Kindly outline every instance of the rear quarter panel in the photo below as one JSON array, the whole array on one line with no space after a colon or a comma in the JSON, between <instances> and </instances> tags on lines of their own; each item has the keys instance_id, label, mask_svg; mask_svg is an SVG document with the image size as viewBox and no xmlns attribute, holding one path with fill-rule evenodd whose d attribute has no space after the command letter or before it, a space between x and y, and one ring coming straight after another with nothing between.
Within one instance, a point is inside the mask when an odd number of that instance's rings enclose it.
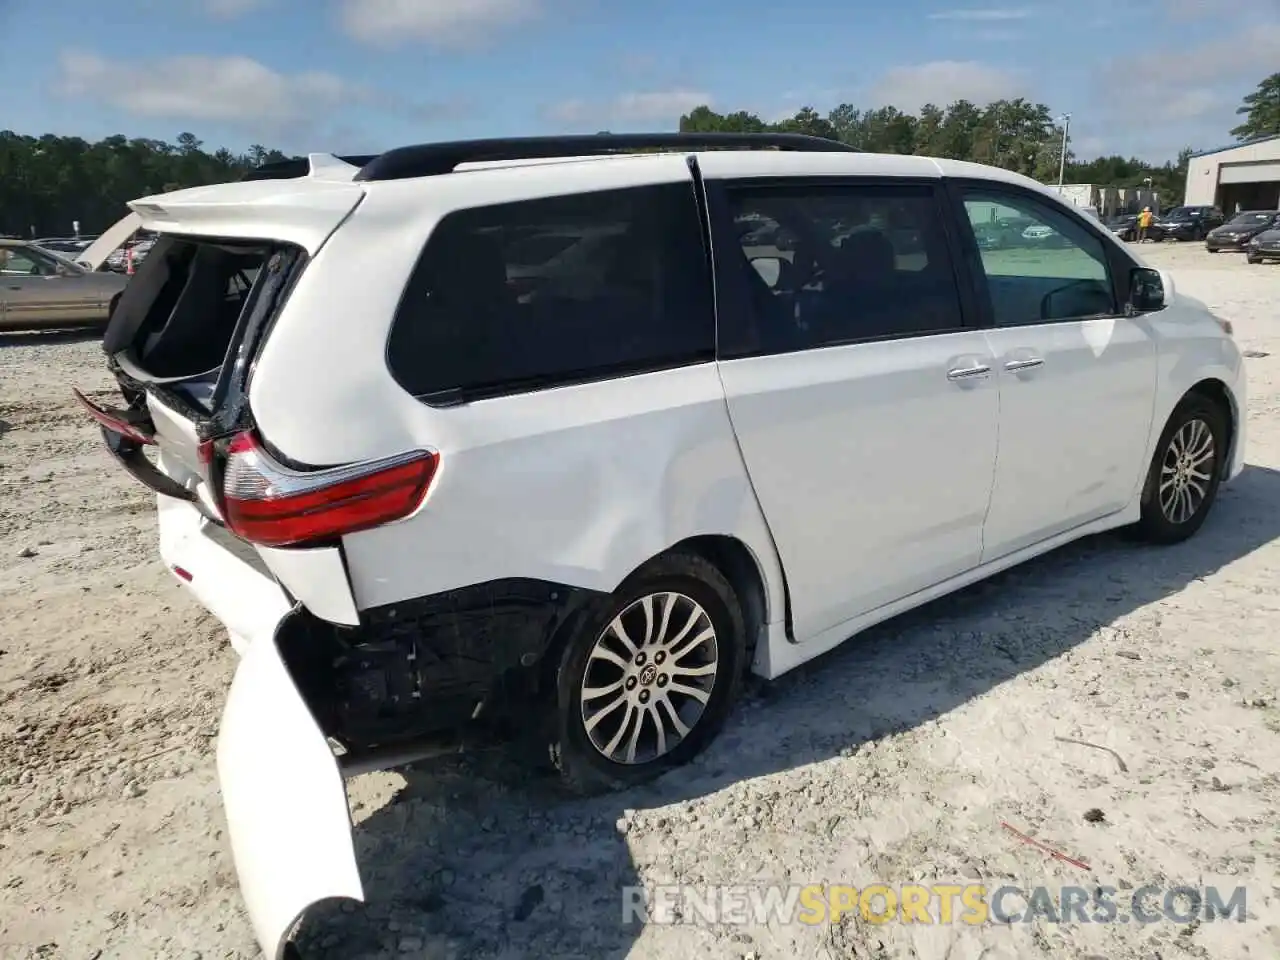
<instances>
[{"instance_id":1,"label":"rear quarter panel","mask_svg":"<svg viewBox=\"0 0 1280 960\"><path fill-rule=\"evenodd\" d=\"M536 578L590 589L611 590L644 561L684 538L713 533L740 538L757 558L766 587L769 618L782 617L782 577L732 432L716 366L711 362L663 372L497 398L449 408L434 408L405 393L388 372L385 345L403 288L435 223L453 209L572 192L684 181L691 177L683 157L654 155L597 161L545 164L461 173L421 180L368 184L364 202L317 254L298 283L258 359L249 387L250 405L262 434L277 451L301 464L324 465L371 459L423 447L439 451L441 465L423 507L408 520L343 538L356 605L363 609L506 577Z\"/></svg>"}]
</instances>

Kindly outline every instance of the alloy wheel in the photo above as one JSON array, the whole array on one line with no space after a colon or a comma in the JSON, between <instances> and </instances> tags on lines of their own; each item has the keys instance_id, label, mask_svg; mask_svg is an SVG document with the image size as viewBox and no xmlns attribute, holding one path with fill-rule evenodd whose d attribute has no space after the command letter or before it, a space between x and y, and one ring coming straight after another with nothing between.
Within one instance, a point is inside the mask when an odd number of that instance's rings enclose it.
<instances>
[{"instance_id":1,"label":"alloy wheel","mask_svg":"<svg viewBox=\"0 0 1280 960\"><path fill-rule=\"evenodd\" d=\"M1158 495L1161 510L1167 520L1175 525L1185 523L1195 516L1207 498L1216 464L1216 448L1212 430L1204 420L1197 418L1189 420L1180 427L1171 438L1161 465Z\"/></svg>"},{"instance_id":2,"label":"alloy wheel","mask_svg":"<svg viewBox=\"0 0 1280 960\"><path fill-rule=\"evenodd\" d=\"M715 626L705 608L683 593L660 592L645 595L627 606L601 631L588 657L581 688L581 717L590 742L601 755L618 764L634 765L650 762L667 754L691 733L709 703L719 668L720 655Z\"/></svg>"}]
</instances>

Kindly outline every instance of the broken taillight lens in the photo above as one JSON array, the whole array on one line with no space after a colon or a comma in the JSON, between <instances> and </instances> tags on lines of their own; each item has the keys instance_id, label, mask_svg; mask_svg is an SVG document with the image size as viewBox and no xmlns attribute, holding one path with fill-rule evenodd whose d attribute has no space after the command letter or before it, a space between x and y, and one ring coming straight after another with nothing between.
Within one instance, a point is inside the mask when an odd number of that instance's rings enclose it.
<instances>
[{"instance_id":1,"label":"broken taillight lens","mask_svg":"<svg viewBox=\"0 0 1280 960\"><path fill-rule=\"evenodd\" d=\"M245 540L266 546L288 546L323 541L399 520L412 514L423 501L439 463L437 453L418 450L374 461L313 470L297 470L281 465L265 451L253 432L243 432L232 437L226 446L222 471L223 517L230 530Z\"/></svg>"}]
</instances>

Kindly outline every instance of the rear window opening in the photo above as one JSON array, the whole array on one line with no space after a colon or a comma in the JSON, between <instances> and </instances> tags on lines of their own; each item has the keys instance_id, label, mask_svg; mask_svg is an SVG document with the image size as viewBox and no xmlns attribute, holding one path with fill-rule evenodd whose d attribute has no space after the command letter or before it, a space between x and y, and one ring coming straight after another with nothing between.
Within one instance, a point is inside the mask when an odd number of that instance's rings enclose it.
<instances>
[{"instance_id":1,"label":"rear window opening","mask_svg":"<svg viewBox=\"0 0 1280 960\"><path fill-rule=\"evenodd\" d=\"M223 373L249 332L277 310L283 294L285 267L301 260L301 252L277 243L234 241L162 235L123 293L104 336L104 349L130 375L145 382L162 384L205 412L213 410Z\"/></svg>"}]
</instances>

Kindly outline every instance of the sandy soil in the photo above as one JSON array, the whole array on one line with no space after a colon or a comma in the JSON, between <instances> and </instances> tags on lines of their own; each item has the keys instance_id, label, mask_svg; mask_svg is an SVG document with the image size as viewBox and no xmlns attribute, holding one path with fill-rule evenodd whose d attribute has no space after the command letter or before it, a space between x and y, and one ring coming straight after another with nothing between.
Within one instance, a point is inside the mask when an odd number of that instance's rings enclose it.
<instances>
[{"instance_id":1,"label":"sandy soil","mask_svg":"<svg viewBox=\"0 0 1280 960\"><path fill-rule=\"evenodd\" d=\"M1238 340L1250 351L1249 470L1227 490L1200 536L1173 550L1143 549L1111 536L1088 540L884 626L775 684L755 688L719 743L697 763L650 788L590 802L559 799L546 783L525 781L501 759L481 757L359 778L350 790L371 907L319 913L303 938L321 956L837 958L1259 958L1280 956L1280 715L1274 614L1280 613L1280 267L1258 267L1187 244L1143 250L1236 326ZM69 398L68 388L109 389L95 342L67 335L0 338L0 957L256 957L226 843L212 755L219 711L236 662L222 629L181 594L156 561L152 498L114 466ZM621 926L620 886L632 883L958 881L969 877L996 884L1247 885L1248 923L968 926ZM1093 866L1092 874L1047 857L1000 828L1002 820ZM1091 807L1105 812L1102 824L1084 820ZM1112 754L1058 738L1108 746Z\"/></svg>"}]
</instances>

